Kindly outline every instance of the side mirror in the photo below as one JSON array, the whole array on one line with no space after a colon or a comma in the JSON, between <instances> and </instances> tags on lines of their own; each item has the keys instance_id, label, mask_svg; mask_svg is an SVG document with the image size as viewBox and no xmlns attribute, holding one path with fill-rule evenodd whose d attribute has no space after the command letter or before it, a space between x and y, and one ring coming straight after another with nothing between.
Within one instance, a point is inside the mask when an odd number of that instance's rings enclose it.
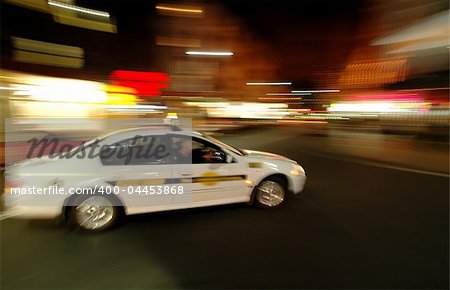
<instances>
[{"instance_id":1,"label":"side mirror","mask_svg":"<svg viewBox=\"0 0 450 290\"><path fill-rule=\"evenodd\" d=\"M226 156L225 160L226 158L226 163L231 163L233 160L233 156L229 155L230 154L225 154Z\"/></svg>"}]
</instances>

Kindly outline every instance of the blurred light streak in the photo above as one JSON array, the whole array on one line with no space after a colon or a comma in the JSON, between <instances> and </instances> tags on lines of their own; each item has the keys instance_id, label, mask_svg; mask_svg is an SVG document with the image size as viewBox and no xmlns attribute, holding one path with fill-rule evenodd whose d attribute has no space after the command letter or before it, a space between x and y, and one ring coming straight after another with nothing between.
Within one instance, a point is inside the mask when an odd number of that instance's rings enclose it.
<instances>
[{"instance_id":1,"label":"blurred light streak","mask_svg":"<svg viewBox=\"0 0 450 290\"><path fill-rule=\"evenodd\" d=\"M430 46L433 47L443 47L448 44L449 28L449 11L445 10L424 19L419 20L415 23L390 35L377 39L370 44L373 45L385 45L401 43L411 43L418 42L422 44L429 44L434 43L438 46Z\"/></svg>"},{"instance_id":2,"label":"blurred light streak","mask_svg":"<svg viewBox=\"0 0 450 290\"><path fill-rule=\"evenodd\" d=\"M192 48L196 48L201 47L201 41L198 39L185 38L165 37L161 36L157 36L156 39L156 44L159 45L164 46L181 47L185 48L189 47Z\"/></svg>"},{"instance_id":3,"label":"blurred light streak","mask_svg":"<svg viewBox=\"0 0 450 290\"><path fill-rule=\"evenodd\" d=\"M157 96L161 94L161 89L168 87L169 79L168 75L163 73L155 72L129 71L123 70L116 70L111 73L110 78L111 84L131 88L136 90L136 94L140 96Z\"/></svg>"},{"instance_id":4,"label":"blurred light streak","mask_svg":"<svg viewBox=\"0 0 450 290\"><path fill-rule=\"evenodd\" d=\"M430 103L412 102L363 102L335 103L330 105L327 111L336 112L377 112L381 113L388 112L416 112L426 110Z\"/></svg>"},{"instance_id":5,"label":"blurred light streak","mask_svg":"<svg viewBox=\"0 0 450 290\"><path fill-rule=\"evenodd\" d=\"M48 4L46 0L6 0L5 2L9 4L11 4L41 12L45 13L49 13Z\"/></svg>"},{"instance_id":6,"label":"blurred light streak","mask_svg":"<svg viewBox=\"0 0 450 290\"><path fill-rule=\"evenodd\" d=\"M302 98L298 97L260 97L257 99L262 100L277 100L281 101L286 100L302 100Z\"/></svg>"},{"instance_id":7,"label":"blurred light streak","mask_svg":"<svg viewBox=\"0 0 450 290\"><path fill-rule=\"evenodd\" d=\"M182 104L189 106L196 106L204 108L208 108L223 107L228 106L231 104L227 102L185 102Z\"/></svg>"},{"instance_id":8,"label":"blurred light streak","mask_svg":"<svg viewBox=\"0 0 450 290\"><path fill-rule=\"evenodd\" d=\"M382 85L382 84L393 83L400 81L405 80L408 69L408 60L403 57L399 58L394 58L370 60L358 61L350 62L342 73L339 82L341 87L350 88L357 88L376 87Z\"/></svg>"},{"instance_id":9,"label":"blurred light streak","mask_svg":"<svg viewBox=\"0 0 450 290\"><path fill-rule=\"evenodd\" d=\"M136 100L135 96L126 94L112 93L108 93L108 98L107 103L113 105L134 105L136 104Z\"/></svg>"},{"instance_id":10,"label":"blurred light streak","mask_svg":"<svg viewBox=\"0 0 450 290\"><path fill-rule=\"evenodd\" d=\"M209 117L230 118L253 119L280 119L284 116L286 116L291 113L287 110L288 104L272 103L233 103L223 106L211 107L207 108L207 113Z\"/></svg>"},{"instance_id":11,"label":"blurred light streak","mask_svg":"<svg viewBox=\"0 0 450 290\"><path fill-rule=\"evenodd\" d=\"M163 95L164 96L160 96L160 98L177 99L203 99L206 97L198 96L185 96Z\"/></svg>"},{"instance_id":12,"label":"blurred light streak","mask_svg":"<svg viewBox=\"0 0 450 290\"><path fill-rule=\"evenodd\" d=\"M327 112L325 113L311 113L294 116L295 119L300 119L305 120L303 119L310 120L349 120L348 116L350 115L346 113L344 117L342 114L331 113Z\"/></svg>"},{"instance_id":13,"label":"blurred light streak","mask_svg":"<svg viewBox=\"0 0 450 290\"><path fill-rule=\"evenodd\" d=\"M84 64L84 50L79 47L65 45L40 41L13 36L11 39L14 48L13 51L13 57L14 61L48 65L75 68L81 68Z\"/></svg>"},{"instance_id":14,"label":"blurred light streak","mask_svg":"<svg viewBox=\"0 0 450 290\"><path fill-rule=\"evenodd\" d=\"M126 111L142 113L135 108L137 101L134 89L122 87L106 85L104 83L91 81L35 75L4 70L2 70L0 77L4 83L0 88L6 89L0 91L7 92L6 97L6 106L9 108L11 116L21 118L77 118L75 119L106 116L109 110L103 106L108 105L116 112L124 112ZM47 126L53 128L51 122L39 125L42 130ZM74 130L81 127L66 128L67 129Z\"/></svg>"},{"instance_id":15,"label":"blurred light streak","mask_svg":"<svg viewBox=\"0 0 450 290\"><path fill-rule=\"evenodd\" d=\"M198 8L182 8L178 6L170 5L172 6L164 5L166 6L160 5L156 5L156 9L161 10L177 12L192 13L203 13L203 10Z\"/></svg>"},{"instance_id":16,"label":"blurred light streak","mask_svg":"<svg viewBox=\"0 0 450 290\"><path fill-rule=\"evenodd\" d=\"M166 82L168 81L168 77L166 74L157 72L134 71L123 70L116 70L111 73L111 77L121 80L121 79L126 80L139 81L162 82Z\"/></svg>"},{"instance_id":17,"label":"blurred light streak","mask_svg":"<svg viewBox=\"0 0 450 290\"><path fill-rule=\"evenodd\" d=\"M18 89L13 92L13 96L16 96L14 97L9 97L11 98L9 99L25 99L22 97L14 98L17 97L18 96L30 96L30 92L28 90L24 89Z\"/></svg>"},{"instance_id":18,"label":"blurred light streak","mask_svg":"<svg viewBox=\"0 0 450 290\"><path fill-rule=\"evenodd\" d=\"M101 107L105 108L108 112L114 112L122 114L126 114L153 113L158 114L163 113L162 109L163 110L168 108L165 106L143 105L105 105Z\"/></svg>"},{"instance_id":19,"label":"blurred light streak","mask_svg":"<svg viewBox=\"0 0 450 290\"><path fill-rule=\"evenodd\" d=\"M116 25L112 22L110 18L100 18L95 20L83 18L76 14L69 11L54 11L57 9L52 9L51 13L52 13L54 21L62 24L92 30L105 32L112 33L117 33L117 29ZM105 21L99 21L101 20L107 20Z\"/></svg>"},{"instance_id":20,"label":"blurred light streak","mask_svg":"<svg viewBox=\"0 0 450 290\"><path fill-rule=\"evenodd\" d=\"M135 90L131 88L111 85L106 85L105 88L107 95L108 98L107 103L111 105L136 105L137 102L136 97L136 92Z\"/></svg>"},{"instance_id":21,"label":"blurred light streak","mask_svg":"<svg viewBox=\"0 0 450 290\"><path fill-rule=\"evenodd\" d=\"M397 54L415 52L423 50L428 50L446 46L449 42L448 38L447 40L442 40L430 41L422 43L417 43L405 45L404 46L397 49L393 49L393 50L387 52L387 54Z\"/></svg>"},{"instance_id":22,"label":"blurred light streak","mask_svg":"<svg viewBox=\"0 0 450 290\"><path fill-rule=\"evenodd\" d=\"M311 95L311 93L268 93L265 95L272 96L278 96L276 95L283 96L296 96L296 95L300 96Z\"/></svg>"},{"instance_id":23,"label":"blurred light streak","mask_svg":"<svg viewBox=\"0 0 450 290\"><path fill-rule=\"evenodd\" d=\"M61 8L79 12L97 16L108 18L110 17L110 14L107 12L91 9L86 8L61 2L52 1L48 1L49 5Z\"/></svg>"},{"instance_id":24,"label":"blurred light streak","mask_svg":"<svg viewBox=\"0 0 450 290\"><path fill-rule=\"evenodd\" d=\"M269 86L286 85L290 85L293 83L289 82L247 82L246 85L257 86L261 86L265 85Z\"/></svg>"},{"instance_id":25,"label":"blurred light streak","mask_svg":"<svg viewBox=\"0 0 450 290\"><path fill-rule=\"evenodd\" d=\"M277 120L278 123L298 124L326 124L329 122L325 121L317 121L299 120Z\"/></svg>"},{"instance_id":26,"label":"blurred light streak","mask_svg":"<svg viewBox=\"0 0 450 290\"><path fill-rule=\"evenodd\" d=\"M296 90L290 91L293 93L337 93L341 91L338 89L320 89L318 90Z\"/></svg>"},{"instance_id":27,"label":"blurred light streak","mask_svg":"<svg viewBox=\"0 0 450 290\"><path fill-rule=\"evenodd\" d=\"M35 101L31 102L25 101L12 101L12 105L14 106L16 113L15 115L18 117L23 117L30 118L34 117L39 118L45 117L46 118L88 118L96 114L100 113L96 104L88 103L81 103L59 102L43 102Z\"/></svg>"},{"instance_id":28,"label":"blurred light streak","mask_svg":"<svg viewBox=\"0 0 450 290\"><path fill-rule=\"evenodd\" d=\"M36 85L15 85L16 89L22 91L13 93L17 96L19 95L24 96L28 95L30 100L51 102L88 103L107 103L107 95L100 84L93 83L86 81L69 80L59 81L53 80L48 84L44 83L47 81L40 81L43 83Z\"/></svg>"},{"instance_id":29,"label":"blurred light streak","mask_svg":"<svg viewBox=\"0 0 450 290\"><path fill-rule=\"evenodd\" d=\"M155 110L161 110L169 108L166 106L147 105L105 105L102 107L110 109L120 109L139 110L150 110L148 109Z\"/></svg>"},{"instance_id":30,"label":"blurred light streak","mask_svg":"<svg viewBox=\"0 0 450 290\"><path fill-rule=\"evenodd\" d=\"M208 56L233 56L234 54L233 52L225 51L219 52L221 51L215 51L217 52L211 51L186 51L185 54L188 55Z\"/></svg>"},{"instance_id":31,"label":"blurred light streak","mask_svg":"<svg viewBox=\"0 0 450 290\"><path fill-rule=\"evenodd\" d=\"M406 91L404 92L411 91L427 91L444 90L450 90L450 87L439 87L435 88L424 88L408 89L402 89L398 91Z\"/></svg>"},{"instance_id":32,"label":"blurred light streak","mask_svg":"<svg viewBox=\"0 0 450 290\"><path fill-rule=\"evenodd\" d=\"M183 104L187 106L195 106L201 108L205 108L206 112L209 117L226 118L257 119L279 119L291 113L288 109L288 105L281 103L266 103L244 102L184 102Z\"/></svg>"},{"instance_id":33,"label":"blurred light streak","mask_svg":"<svg viewBox=\"0 0 450 290\"><path fill-rule=\"evenodd\" d=\"M178 119L178 114L175 112L168 112L166 116L167 119Z\"/></svg>"},{"instance_id":34,"label":"blurred light streak","mask_svg":"<svg viewBox=\"0 0 450 290\"><path fill-rule=\"evenodd\" d=\"M419 102L423 102L424 98L421 96L417 94L407 94L389 93L373 94L370 93L366 94L360 94L349 97L348 100L353 101L396 101Z\"/></svg>"}]
</instances>

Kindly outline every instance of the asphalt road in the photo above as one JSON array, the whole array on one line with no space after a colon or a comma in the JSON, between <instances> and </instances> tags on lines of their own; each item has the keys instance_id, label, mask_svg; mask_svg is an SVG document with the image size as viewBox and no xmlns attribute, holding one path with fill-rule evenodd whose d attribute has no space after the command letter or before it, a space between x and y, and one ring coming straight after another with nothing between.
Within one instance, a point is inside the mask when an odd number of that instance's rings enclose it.
<instances>
[{"instance_id":1,"label":"asphalt road","mask_svg":"<svg viewBox=\"0 0 450 290\"><path fill-rule=\"evenodd\" d=\"M444 289L449 287L449 179L445 177L379 167L349 159L319 154L312 149L305 150L301 145L308 142L307 137L295 134L283 134L272 137L269 133L250 138L236 138L235 143L246 143L248 148L276 152L298 160L306 169L308 176L306 190L300 195L291 197L282 209L269 211L261 210L242 205L233 205L129 217L115 230L94 235L62 228L50 222L4 219L1 224L1 289L82 289L215 288L306 288L310 289L339 288Z\"/></svg>"}]
</instances>

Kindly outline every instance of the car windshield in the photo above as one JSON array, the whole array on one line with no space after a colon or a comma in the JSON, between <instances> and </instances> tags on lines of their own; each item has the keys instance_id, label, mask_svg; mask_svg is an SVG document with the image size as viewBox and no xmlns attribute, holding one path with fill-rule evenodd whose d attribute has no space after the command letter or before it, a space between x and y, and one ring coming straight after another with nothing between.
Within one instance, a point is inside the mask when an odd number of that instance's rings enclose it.
<instances>
[{"instance_id":1,"label":"car windshield","mask_svg":"<svg viewBox=\"0 0 450 290\"><path fill-rule=\"evenodd\" d=\"M203 134L201 135L210 141L227 149L238 155L243 156L245 155L244 151L227 144L209 135Z\"/></svg>"}]
</instances>

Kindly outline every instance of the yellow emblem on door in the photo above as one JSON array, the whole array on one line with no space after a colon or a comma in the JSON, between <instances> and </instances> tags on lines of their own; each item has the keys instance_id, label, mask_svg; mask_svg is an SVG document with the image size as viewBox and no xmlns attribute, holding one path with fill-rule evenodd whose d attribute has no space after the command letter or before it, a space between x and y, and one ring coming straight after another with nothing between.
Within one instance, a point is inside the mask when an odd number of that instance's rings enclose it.
<instances>
[{"instance_id":1,"label":"yellow emblem on door","mask_svg":"<svg viewBox=\"0 0 450 290\"><path fill-rule=\"evenodd\" d=\"M207 186L212 186L217 185L220 180L220 179L219 175L215 172L205 172L207 173L203 173L200 177L198 177L197 181Z\"/></svg>"}]
</instances>

